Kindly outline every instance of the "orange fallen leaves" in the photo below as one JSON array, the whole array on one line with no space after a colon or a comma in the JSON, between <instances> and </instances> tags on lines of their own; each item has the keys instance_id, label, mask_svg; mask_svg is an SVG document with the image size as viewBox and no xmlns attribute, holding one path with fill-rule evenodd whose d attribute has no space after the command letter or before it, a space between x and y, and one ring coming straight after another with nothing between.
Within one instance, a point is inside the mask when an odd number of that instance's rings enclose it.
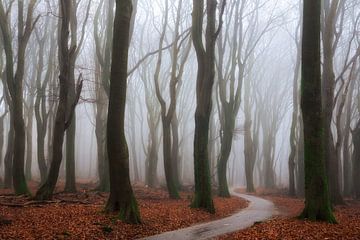
<instances>
[{"instance_id":1,"label":"orange fallen leaves","mask_svg":"<svg viewBox=\"0 0 360 240\"><path fill-rule=\"evenodd\" d=\"M303 221L296 218L301 212L304 206L303 200L284 196L277 196L273 194L266 194L262 192L262 196L274 202L278 209L282 214L274 219L261 223L255 225L248 229L224 236L218 239L265 239L269 240L282 239L302 239L306 240L321 239L329 239L333 240L344 239L360 239L360 202L356 201L347 201L347 205L336 207L335 212L338 224L329 224L321 222L317 222Z\"/></svg>"},{"instance_id":2,"label":"orange fallen leaves","mask_svg":"<svg viewBox=\"0 0 360 240\"><path fill-rule=\"evenodd\" d=\"M41 205L26 205L23 207L16 207L0 206L0 215L9 220L11 220L11 224L0 226L0 239L117 239L133 239L148 236L189 226L201 222L209 221L227 216L247 206L247 201L236 198L225 199L215 198L214 201L217 212L213 215L207 213L203 211L189 208L191 193L181 193L182 200L172 200L168 199L167 193L161 189L152 190L142 187L135 187L135 193L138 199L143 225L129 225L122 222L113 214L104 214L103 207L107 198L107 194L93 192L89 191L81 191L77 194L68 194L62 193L56 195L54 200L64 200L60 202ZM17 203L24 203L29 200L24 197L20 198L8 196L2 196L0 191L0 202L9 201ZM83 202L89 202L89 204L80 204ZM79 204L73 203L79 200Z\"/></svg>"}]
</instances>

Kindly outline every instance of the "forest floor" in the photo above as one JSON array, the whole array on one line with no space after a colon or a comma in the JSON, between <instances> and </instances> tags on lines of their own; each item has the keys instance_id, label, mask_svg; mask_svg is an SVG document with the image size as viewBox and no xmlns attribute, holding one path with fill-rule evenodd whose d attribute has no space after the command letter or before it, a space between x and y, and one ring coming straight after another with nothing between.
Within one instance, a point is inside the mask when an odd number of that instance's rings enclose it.
<instances>
[{"instance_id":1,"label":"forest floor","mask_svg":"<svg viewBox=\"0 0 360 240\"><path fill-rule=\"evenodd\" d=\"M74 194L57 192L52 201L41 203L36 202L25 196L15 196L8 190L0 190L0 239L134 239L157 234L190 226L197 223L210 221L228 216L249 205L245 200L237 198L224 199L214 198L216 214L212 215L203 211L189 208L192 196L192 192L181 192L181 200L170 200L165 190L159 189L150 189L140 185L134 187L135 194L138 200L143 224L139 225L129 225L119 221L116 214L105 214L103 210L108 194L92 191L94 184L79 184L78 193ZM32 192L36 190L38 184L32 181L29 185ZM59 185L58 190L62 189L63 184Z\"/></svg>"},{"instance_id":2,"label":"forest floor","mask_svg":"<svg viewBox=\"0 0 360 240\"><path fill-rule=\"evenodd\" d=\"M228 239L265 239L269 240L278 239L329 239L333 240L344 239L360 239L360 202L349 199L346 200L346 205L335 207L334 211L338 224L330 224L318 222L305 221L297 219L301 212L304 206L304 201L301 199L289 197L285 194L278 191L272 191L258 190L256 196L262 197L273 202L279 211L280 215L270 220L256 224L250 228L218 238L219 240ZM242 189L236 191L240 193L246 192Z\"/></svg>"}]
</instances>

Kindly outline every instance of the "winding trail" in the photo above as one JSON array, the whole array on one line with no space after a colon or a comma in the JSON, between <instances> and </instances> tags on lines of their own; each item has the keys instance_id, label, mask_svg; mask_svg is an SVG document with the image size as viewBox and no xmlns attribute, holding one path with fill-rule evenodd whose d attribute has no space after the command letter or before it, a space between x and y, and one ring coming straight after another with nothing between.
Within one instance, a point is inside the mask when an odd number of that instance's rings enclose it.
<instances>
[{"instance_id":1,"label":"winding trail","mask_svg":"<svg viewBox=\"0 0 360 240\"><path fill-rule=\"evenodd\" d=\"M257 197L250 195L236 193L232 191L232 195L238 197L242 198L250 202L249 203L248 207L229 217L201 224L196 225L178 230L167 232L157 235L147 237L141 239L146 240L195 240L207 239L245 229L253 225L254 223L266 220L270 218L276 214L275 207L273 203L267 200Z\"/></svg>"}]
</instances>

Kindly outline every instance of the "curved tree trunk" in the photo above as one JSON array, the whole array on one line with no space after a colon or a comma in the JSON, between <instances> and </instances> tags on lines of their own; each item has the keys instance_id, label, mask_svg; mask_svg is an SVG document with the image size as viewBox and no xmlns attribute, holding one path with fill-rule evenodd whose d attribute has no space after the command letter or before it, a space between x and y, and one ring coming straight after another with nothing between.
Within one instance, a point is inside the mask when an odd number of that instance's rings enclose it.
<instances>
[{"instance_id":1,"label":"curved tree trunk","mask_svg":"<svg viewBox=\"0 0 360 240\"><path fill-rule=\"evenodd\" d=\"M53 194L58 177L61 164L65 131L70 126L72 117L74 113L76 105L80 97L82 86L82 81L80 81L77 87L77 92L75 100L71 105L72 107L69 112L67 111L70 82L70 72L71 68L70 63L70 55L71 53L68 45L69 37L71 2L66 0L59 0L60 2L61 24L59 24L60 29L59 34L59 56L60 72L59 81L60 87L59 102L57 108L53 132L53 137L51 155L51 163L49 173L47 179L37 192L35 198L39 200L46 200L51 199Z\"/></svg>"},{"instance_id":2,"label":"curved tree trunk","mask_svg":"<svg viewBox=\"0 0 360 240\"><path fill-rule=\"evenodd\" d=\"M217 32L215 28L217 3L216 0L207 0L206 8L207 14L207 23L205 39L206 39L206 49L204 46L202 38L202 34L204 17L204 0L193 0L192 27L192 37L193 43L196 53L198 66L196 91L197 103L195 115L194 153L195 194L195 196L191 206L197 208L202 208L213 214L215 211L211 194L211 180L208 153L209 127L212 105L212 91L214 82L215 70L215 45L218 34L221 29L221 23Z\"/></svg>"},{"instance_id":3,"label":"curved tree trunk","mask_svg":"<svg viewBox=\"0 0 360 240\"><path fill-rule=\"evenodd\" d=\"M109 160L110 178L110 195L106 205L106 211L119 211L121 220L130 223L139 223L141 222L136 200L131 186L129 172L129 157L128 148L125 136L124 126L127 83L127 72L130 24L132 12L132 5L131 0L116 0L116 8L113 37L113 49L111 69L110 86L107 129L107 143Z\"/></svg>"}]
</instances>

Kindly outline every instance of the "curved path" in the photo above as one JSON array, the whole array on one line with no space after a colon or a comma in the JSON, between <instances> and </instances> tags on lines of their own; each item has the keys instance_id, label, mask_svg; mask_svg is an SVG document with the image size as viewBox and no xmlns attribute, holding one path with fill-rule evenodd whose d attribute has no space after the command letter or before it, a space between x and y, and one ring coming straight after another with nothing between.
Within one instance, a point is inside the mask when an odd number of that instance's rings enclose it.
<instances>
[{"instance_id":1,"label":"curved path","mask_svg":"<svg viewBox=\"0 0 360 240\"><path fill-rule=\"evenodd\" d=\"M250 202L249 203L248 207L233 215L222 219L213 221L206 223L196 225L189 227L144 238L142 239L153 240L192 240L209 239L217 236L226 234L244 229L249 227L253 225L254 223L266 220L272 217L276 212L275 207L273 203L267 200L253 196L249 195L232 192L232 195L242 198Z\"/></svg>"}]
</instances>

